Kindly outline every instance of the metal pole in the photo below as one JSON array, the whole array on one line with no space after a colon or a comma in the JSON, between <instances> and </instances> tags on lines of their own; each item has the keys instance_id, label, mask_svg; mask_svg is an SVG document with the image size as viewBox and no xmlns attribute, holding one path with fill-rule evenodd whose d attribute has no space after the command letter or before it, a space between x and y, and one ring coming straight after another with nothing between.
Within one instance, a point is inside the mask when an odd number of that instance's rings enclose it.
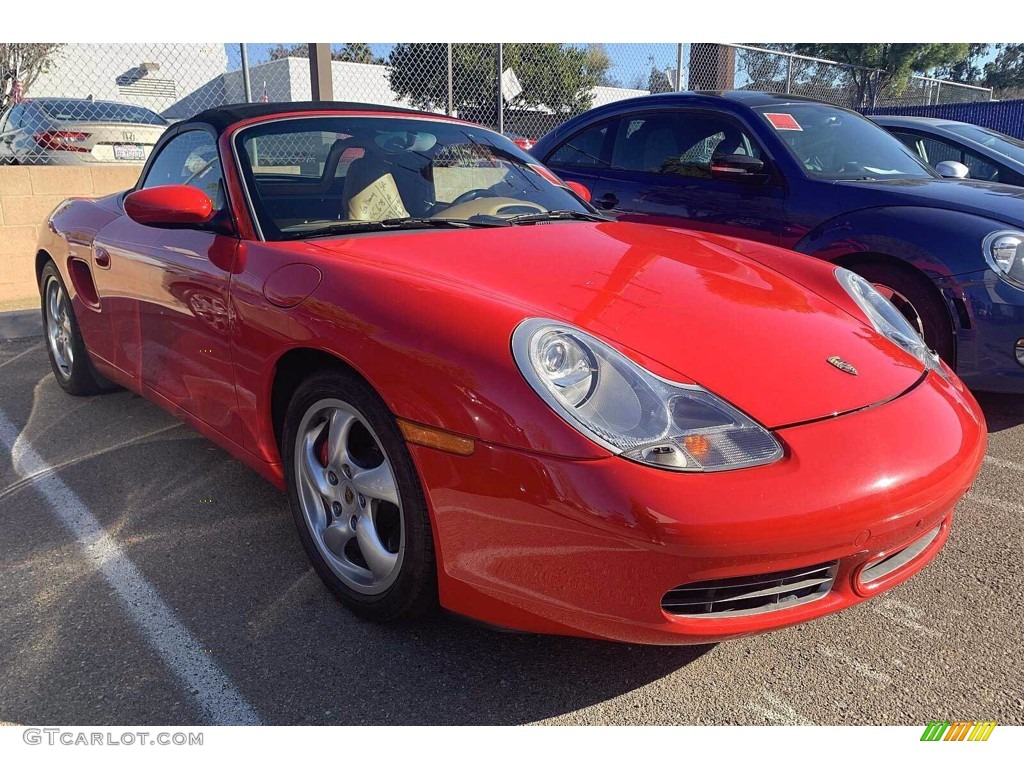
<instances>
[{"instance_id":1,"label":"metal pole","mask_svg":"<svg viewBox=\"0 0 1024 768\"><path fill-rule=\"evenodd\" d=\"M504 132L503 98L502 89L503 61L503 44L498 42L497 47L497 106L498 110L497 121L497 130L500 134Z\"/></svg>"},{"instance_id":2,"label":"metal pole","mask_svg":"<svg viewBox=\"0 0 1024 768\"><path fill-rule=\"evenodd\" d=\"M680 42L677 46L676 69L676 91L683 91L683 86L682 68L683 64L683 44Z\"/></svg>"},{"instance_id":3,"label":"metal pole","mask_svg":"<svg viewBox=\"0 0 1024 768\"><path fill-rule=\"evenodd\" d=\"M790 94L792 91L792 76L793 58L790 54L787 58L786 81L786 94Z\"/></svg>"},{"instance_id":4,"label":"metal pole","mask_svg":"<svg viewBox=\"0 0 1024 768\"><path fill-rule=\"evenodd\" d=\"M330 43L308 44L311 81L311 100L317 101L333 100L333 91L330 49Z\"/></svg>"},{"instance_id":5,"label":"metal pole","mask_svg":"<svg viewBox=\"0 0 1024 768\"><path fill-rule=\"evenodd\" d=\"M936 86L935 99L935 103L937 106L940 102L940 98L942 81L940 80L939 79Z\"/></svg>"},{"instance_id":6,"label":"metal pole","mask_svg":"<svg viewBox=\"0 0 1024 768\"><path fill-rule=\"evenodd\" d=\"M239 43L245 100L246 103L252 103L252 97L250 77L247 53L247 45L244 43Z\"/></svg>"},{"instance_id":7,"label":"metal pole","mask_svg":"<svg viewBox=\"0 0 1024 768\"><path fill-rule=\"evenodd\" d=\"M447 84L448 88L447 93L448 97L447 102L447 114L450 116L454 114L453 63L453 43L447 43Z\"/></svg>"}]
</instances>

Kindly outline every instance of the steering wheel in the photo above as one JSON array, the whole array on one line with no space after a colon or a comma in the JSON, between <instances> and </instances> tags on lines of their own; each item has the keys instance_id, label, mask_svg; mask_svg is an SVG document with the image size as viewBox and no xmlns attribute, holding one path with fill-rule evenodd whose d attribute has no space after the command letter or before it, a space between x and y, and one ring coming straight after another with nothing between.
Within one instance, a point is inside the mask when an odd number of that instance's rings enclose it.
<instances>
[{"instance_id":1,"label":"steering wheel","mask_svg":"<svg viewBox=\"0 0 1024 768\"><path fill-rule=\"evenodd\" d=\"M846 174L851 173L867 173L866 169L860 162L851 161L843 164L839 172Z\"/></svg>"},{"instance_id":2,"label":"steering wheel","mask_svg":"<svg viewBox=\"0 0 1024 768\"><path fill-rule=\"evenodd\" d=\"M449 203L449 207L453 207L460 204L485 197L492 197L496 196L489 190L483 189L471 189L461 194Z\"/></svg>"}]
</instances>

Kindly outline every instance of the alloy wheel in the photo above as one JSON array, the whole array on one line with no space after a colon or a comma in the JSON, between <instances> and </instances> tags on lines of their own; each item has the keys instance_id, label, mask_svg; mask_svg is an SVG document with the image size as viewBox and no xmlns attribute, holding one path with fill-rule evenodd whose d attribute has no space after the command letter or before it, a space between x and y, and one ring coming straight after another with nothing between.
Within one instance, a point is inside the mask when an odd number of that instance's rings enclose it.
<instances>
[{"instance_id":1,"label":"alloy wheel","mask_svg":"<svg viewBox=\"0 0 1024 768\"><path fill-rule=\"evenodd\" d=\"M308 407L297 432L294 456L298 496L304 519L316 547L333 573L348 587L362 594L373 595L383 593L393 584L401 569L405 544L404 516L395 473L379 439L363 415L354 406L337 399L323 399Z\"/></svg>"},{"instance_id":2,"label":"alloy wheel","mask_svg":"<svg viewBox=\"0 0 1024 768\"><path fill-rule=\"evenodd\" d=\"M50 277L46 287L46 329L49 346L57 367L64 378L71 378L74 361L73 338L70 310L66 292L57 279Z\"/></svg>"}]
</instances>

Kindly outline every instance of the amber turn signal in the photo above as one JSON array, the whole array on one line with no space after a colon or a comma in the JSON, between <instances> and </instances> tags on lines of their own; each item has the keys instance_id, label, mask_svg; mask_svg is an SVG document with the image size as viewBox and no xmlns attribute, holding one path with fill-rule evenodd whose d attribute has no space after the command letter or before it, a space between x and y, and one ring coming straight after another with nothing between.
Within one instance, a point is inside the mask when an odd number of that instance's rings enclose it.
<instances>
[{"instance_id":1,"label":"amber turn signal","mask_svg":"<svg viewBox=\"0 0 1024 768\"><path fill-rule=\"evenodd\" d=\"M473 440L447 432L418 424L401 419L397 419L398 425L403 435L408 442L433 448L463 456L471 455L474 451L474 444Z\"/></svg>"}]
</instances>

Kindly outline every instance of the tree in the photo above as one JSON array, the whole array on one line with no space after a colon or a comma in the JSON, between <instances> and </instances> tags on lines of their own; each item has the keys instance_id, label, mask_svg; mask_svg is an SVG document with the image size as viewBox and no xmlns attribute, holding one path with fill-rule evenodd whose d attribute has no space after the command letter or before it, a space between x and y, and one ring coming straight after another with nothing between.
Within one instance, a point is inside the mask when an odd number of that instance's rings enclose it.
<instances>
[{"instance_id":1,"label":"tree","mask_svg":"<svg viewBox=\"0 0 1024 768\"><path fill-rule=\"evenodd\" d=\"M375 64L385 64L385 59L375 56L367 43L345 43L341 49L332 48L330 58L334 61ZM269 51L269 60L275 60L292 57L301 58L309 58L308 44L302 43L289 46L279 44Z\"/></svg>"},{"instance_id":2,"label":"tree","mask_svg":"<svg viewBox=\"0 0 1024 768\"><path fill-rule=\"evenodd\" d=\"M876 106L882 93L887 91L899 93L904 89L911 75L953 65L968 55L968 43L888 43L866 44L810 44L804 43L795 45L796 53L833 60L851 67L847 74L853 86L853 107Z\"/></svg>"},{"instance_id":3,"label":"tree","mask_svg":"<svg viewBox=\"0 0 1024 768\"><path fill-rule=\"evenodd\" d=\"M523 91L506 102L510 109L533 109L543 106L565 117L586 111L592 104L592 89L605 77L609 61L588 49L556 43L528 44L509 43L503 45L503 64L505 69L513 69ZM426 109L444 109L448 100L448 49L446 44L404 43L395 45L387 61L389 81L393 91L416 107ZM453 108L458 111L472 113L474 119L495 124L497 115L497 46L493 44L453 44L452 51Z\"/></svg>"},{"instance_id":4,"label":"tree","mask_svg":"<svg viewBox=\"0 0 1024 768\"><path fill-rule=\"evenodd\" d=\"M668 74L652 64L648 78L647 89L649 93L666 93L674 90Z\"/></svg>"},{"instance_id":5,"label":"tree","mask_svg":"<svg viewBox=\"0 0 1024 768\"><path fill-rule=\"evenodd\" d=\"M599 73L597 85L609 87L622 87L622 82L616 77L612 75L609 71L611 67L611 60L604 44L588 44L586 49L587 59L587 67L591 72Z\"/></svg>"},{"instance_id":6,"label":"tree","mask_svg":"<svg viewBox=\"0 0 1024 768\"><path fill-rule=\"evenodd\" d=\"M336 51L332 50L331 56L332 60L357 63L372 64L384 64L385 60L381 57L375 56L367 43L345 43L340 51Z\"/></svg>"},{"instance_id":7,"label":"tree","mask_svg":"<svg viewBox=\"0 0 1024 768\"><path fill-rule=\"evenodd\" d=\"M21 98L28 94L29 90L40 74L48 70L53 56L62 45L58 43L0 43L0 110L4 109L13 101L15 86L19 86Z\"/></svg>"},{"instance_id":8,"label":"tree","mask_svg":"<svg viewBox=\"0 0 1024 768\"><path fill-rule=\"evenodd\" d=\"M1000 44L995 60L985 65L983 85L994 89L994 95L998 98L1004 99L1021 98L1024 94L1024 44L1020 43Z\"/></svg>"},{"instance_id":9,"label":"tree","mask_svg":"<svg viewBox=\"0 0 1024 768\"><path fill-rule=\"evenodd\" d=\"M936 77L960 83L971 85L979 85L985 74L984 68L980 63L988 54L992 46L987 43L969 43L967 52L964 57L952 63L938 68L935 73Z\"/></svg>"}]
</instances>

